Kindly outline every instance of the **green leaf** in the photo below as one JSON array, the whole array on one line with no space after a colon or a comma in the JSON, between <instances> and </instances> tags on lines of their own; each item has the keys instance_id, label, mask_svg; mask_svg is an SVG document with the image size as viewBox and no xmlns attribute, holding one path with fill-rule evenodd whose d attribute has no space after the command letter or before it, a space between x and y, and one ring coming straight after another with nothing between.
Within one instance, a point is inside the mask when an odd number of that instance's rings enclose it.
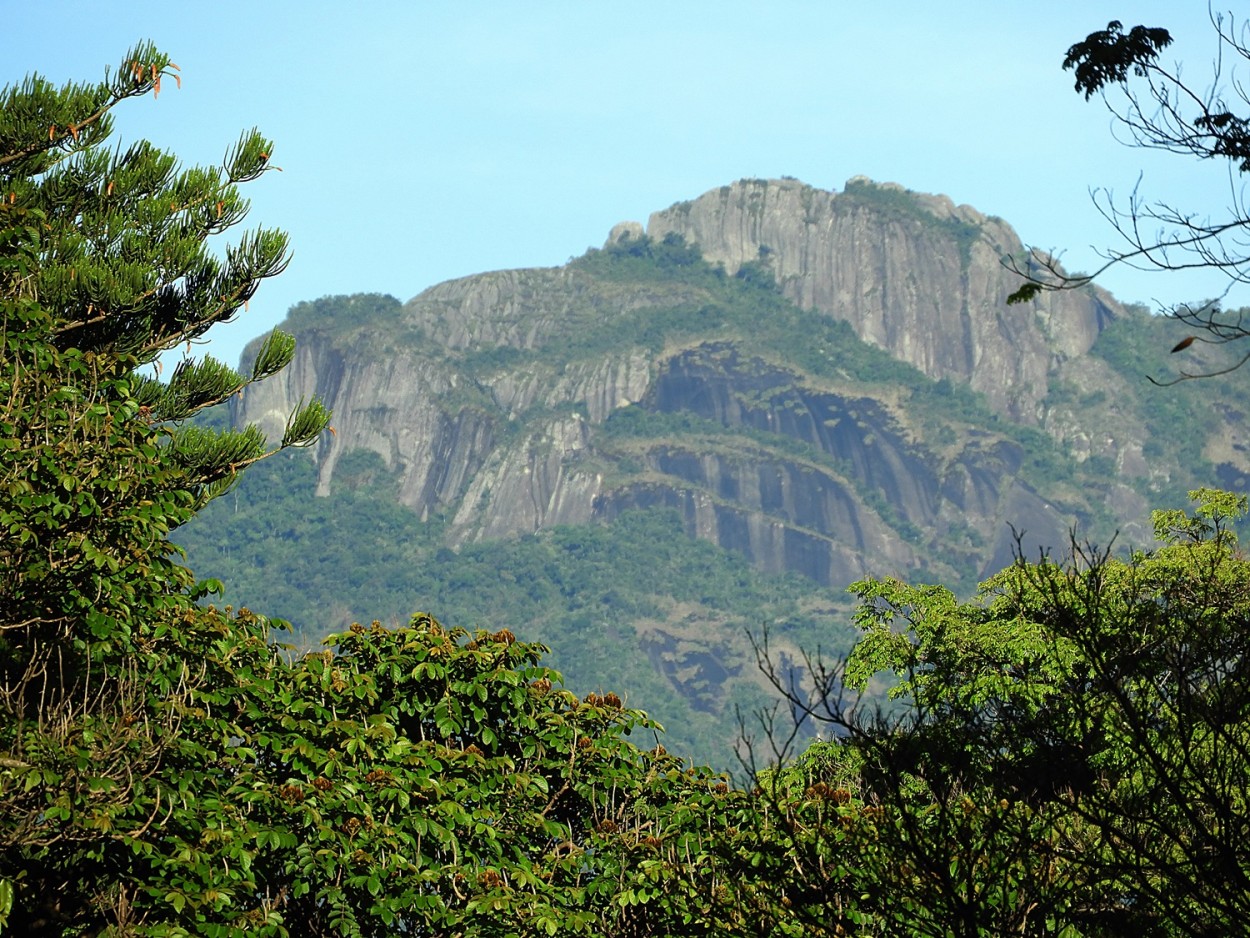
<instances>
[{"instance_id":1,"label":"green leaf","mask_svg":"<svg viewBox=\"0 0 1250 938\"><path fill-rule=\"evenodd\" d=\"M318 396L314 396L306 405L302 398L288 421L282 440L282 447L310 445L328 427L331 415Z\"/></svg>"},{"instance_id":2,"label":"green leaf","mask_svg":"<svg viewBox=\"0 0 1250 938\"><path fill-rule=\"evenodd\" d=\"M1027 302L1037 297L1042 292L1042 287L1039 283L1026 282L1016 290L1009 294L1006 299L1007 305L1015 305Z\"/></svg>"}]
</instances>

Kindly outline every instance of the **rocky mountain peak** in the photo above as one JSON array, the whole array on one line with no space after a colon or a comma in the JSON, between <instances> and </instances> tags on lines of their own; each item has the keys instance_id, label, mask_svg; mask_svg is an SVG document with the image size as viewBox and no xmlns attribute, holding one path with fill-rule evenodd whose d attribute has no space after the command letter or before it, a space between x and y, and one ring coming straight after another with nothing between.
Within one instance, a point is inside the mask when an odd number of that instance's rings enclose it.
<instances>
[{"instance_id":1,"label":"rocky mountain peak","mask_svg":"<svg viewBox=\"0 0 1250 938\"><path fill-rule=\"evenodd\" d=\"M1098 290L1049 294L1032 303L1008 306L1005 301L1019 280L1002 266L1002 258L1024 251L1019 239L1009 225L941 195L920 195L893 183L876 183L861 175L848 180L841 193L816 189L793 179L740 181L651 214L646 230L653 240L677 234L732 275L751 262L767 265L785 296L803 308L817 310L849 323L862 340L881 348L933 378L963 381L984 394L994 409L1018 422L1037 423L1040 402L1048 392L1048 376L1059 360L1084 355L1103 327L1122 311L1112 297Z\"/></svg>"},{"instance_id":2,"label":"rocky mountain peak","mask_svg":"<svg viewBox=\"0 0 1250 938\"><path fill-rule=\"evenodd\" d=\"M1072 291L1009 307L1004 299L1018 284L999 261L1022 247L1007 223L950 200L855 176L838 192L818 190L792 179L739 181L612 230L604 247L558 268L498 271L436 284L404 304L386 296L326 298L291 311L299 342L293 366L238 401L235 418L277 432L294 403L317 392L334 411L337 435L317 445L318 492L328 493L342 455L355 448L376 452L396 476L399 499L424 518L443 520L447 546L611 519L632 508L668 507L682 515L689 533L741 553L762 569L799 571L824 584L844 585L884 562L900 572L921 568L964 578L1005 564L1015 546L1010 525L1029 530L1030 546L1056 547L1077 519L1096 517L1111 525L1137 522L1148 508L1139 485L1166 485L1184 469L1144 458L1145 419L1122 401L1134 396L1121 374L1089 350L1104 330L1139 321L1101 290Z\"/></svg>"},{"instance_id":3,"label":"rocky mountain peak","mask_svg":"<svg viewBox=\"0 0 1250 938\"><path fill-rule=\"evenodd\" d=\"M407 302L376 295L328 297L294 307L285 325L299 339L293 365L235 401L234 419L277 435L297 401L319 393L333 410L336 433L319 440L306 476L327 499L311 512L370 519L382 498L396 522L311 562L305 593L322 627L326 609L371 609L376 572L391 557L392 582L435 564L461 598L504 591L473 613L575 652L571 680L597 687L606 662L645 658L646 699L666 685L686 703L665 713L705 728L701 736L733 736L732 711L755 671L742 629L769 621L824 637L848 633L842 587L865 576L898 576L969 589L1018 555L1064 554L1073 528L1095 543L1149 544L1148 508L1183 504L1185 490L1214 483L1243 490L1250 482L1250 446L1238 375L1161 390L1143 377L1167 372L1177 324L1085 289L1008 307L1004 299L1018 284L998 261L1022 248L1008 224L955 201L856 176L835 193L790 180L743 180L612 229L604 246L557 268L498 271L437 284ZM743 583L777 573L767 591L787 599L784 612L752 598L748 618L729 612L714 581ZM666 557L690 556L701 570L679 594L654 584ZM315 557L326 528L300 532L283 519L270 538ZM717 547L754 566L753 576L704 577ZM570 573L563 561L583 554L602 574ZM614 582L626 565L635 571L628 601ZM1208 357L1203 367L1216 372L1232 362ZM265 562L239 565L263 578ZM674 543L678 530L703 544ZM1192 355L1227 353L1210 345Z\"/></svg>"}]
</instances>

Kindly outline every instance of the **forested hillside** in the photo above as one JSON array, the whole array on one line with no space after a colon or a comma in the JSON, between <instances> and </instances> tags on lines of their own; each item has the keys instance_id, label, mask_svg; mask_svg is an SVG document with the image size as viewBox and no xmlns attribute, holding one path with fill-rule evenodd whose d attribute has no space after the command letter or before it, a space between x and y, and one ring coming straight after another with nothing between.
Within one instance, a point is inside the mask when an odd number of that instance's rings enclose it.
<instances>
[{"instance_id":1,"label":"forested hillside","mask_svg":"<svg viewBox=\"0 0 1250 938\"><path fill-rule=\"evenodd\" d=\"M1184 503L1186 490L1211 482L1243 488L1248 460L1244 414L1235 404L1210 408L1210 394L1235 402L1236 376L1162 390L1146 376L1168 373L1167 351L1183 334L1181 325L1091 294L1085 309L1095 323L1089 348L1075 356L1072 337L1040 329L1041 313L1026 310L1016 332L1037 328L1038 362L1016 354L1018 376L1043 375L1045 393L1019 420L957 377L934 378L859 337L852 322L786 298L784 249L741 263L732 275L671 231L660 243L627 229L561 269L496 273L433 288L406 305L386 296L329 297L297 305L287 319L301 347L285 386L255 388L233 406L234 420L265 422L314 391L334 404L336 431L311 452L261 467L177 534L195 568L227 583L226 600L291 619L299 646L358 619L402 623L413 608L450 610L455 625L511 629L550 646L571 687L581 693L611 686L645 707L672 735L669 746L723 768L734 768L739 715L766 702L747 636L768 629L795 662L802 648L844 649L854 639L844 587L861 576L918 574L952 584L964 595L1015 555L1064 550L1070 533L1125 549L1150 543L1149 506ZM858 182L842 197L816 193L877 239L880 251L913 250L913 237L933 241L956 263L979 230L972 210L939 225L939 200ZM1014 237L1002 221L983 221L1000 241ZM779 201L812 190L784 181ZM768 194L773 184L751 183L743 191Z\"/></svg>"},{"instance_id":2,"label":"forested hillside","mask_svg":"<svg viewBox=\"0 0 1250 938\"><path fill-rule=\"evenodd\" d=\"M160 376L160 357L236 316L289 258L286 234L261 228L217 249L249 210L241 190L271 173L272 140L244 132L220 166L186 168L150 144L113 145L113 110L178 78L169 56L142 42L94 84L27 80L0 93L0 933L44 938L464 935L1174 938L1250 934L1250 565L1236 535L1249 499L1192 480L1244 487L1244 314L1208 304L1174 309L1168 322L1120 306L1036 251L1006 258L1018 284L1007 304L985 276L987 251L1010 240L1005 223L943 201L853 179L842 195L753 180L613 230L606 247L554 270L502 272L435 287L405 305L378 295L318 300L292 310L291 325L254 343L240 369L189 356ZM1068 51L1079 91L1128 92L1128 125L1151 144L1250 165L1250 125L1158 64L1168 31L1113 22ZM1250 272L1233 251L1250 220L1208 228L1173 213L1201 262L1237 280ZM727 760L737 740L748 771L738 778L691 762L691 752ZM737 738L731 715L774 700L761 733ZM1163 400L1138 378L1185 353ZM896 258L924 257L943 283L909 283ZM1145 80L1165 123L1150 125L1132 92ZM823 240L873 264L809 254ZM1221 44L1250 60L1249 51L1215 18ZM929 314L953 328L915 332ZM677 725L665 736L645 707Z\"/></svg>"},{"instance_id":3,"label":"forested hillside","mask_svg":"<svg viewBox=\"0 0 1250 938\"><path fill-rule=\"evenodd\" d=\"M552 657L577 693L616 691L663 723L666 748L727 770L740 771L736 750L739 711L755 732L754 712L776 699L755 666L748 635L770 627L775 642L796 664L803 648L822 647L836 653L850 648L849 597L796 576L761 575L736 555L686 537L675 511L633 510L607 525L566 526L517 539L469 544L457 553L441 546L439 525L423 522L394 500L394 481L375 454L357 451L345 458L328 497L314 498L314 466L306 453L284 454L254 468L236 489L205 510L205 522L179 534L197 567L227 583L223 599L289 617L298 627L287 639L302 649L317 648L324 628L343 629L355 621L406 622L413 609L456 610L445 621L471 628L508 629L551 646Z\"/></svg>"}]
</instances>

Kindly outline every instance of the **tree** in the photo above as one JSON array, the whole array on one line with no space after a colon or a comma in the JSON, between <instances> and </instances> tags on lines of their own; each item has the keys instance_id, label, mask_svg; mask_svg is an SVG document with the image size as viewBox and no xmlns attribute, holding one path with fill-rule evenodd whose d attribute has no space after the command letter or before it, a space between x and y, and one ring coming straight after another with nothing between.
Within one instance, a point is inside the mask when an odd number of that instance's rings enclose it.
<instances>
[{"instance_id":1,"label":"tree","mask_svg":"<svg viewBox=\"0 0 1250 938\"><path fill-rule=\"evenodd\" d=\"M232 483L240 469L267 453L258 430L212 432L180 422L282 368L292 356L293 339L271 335L247 379L211 359L180 361L166 385L138 370L241 310L262 280L286 266L286 235L263 229L246 235L218 261L207 242L242 221L247 208L237 188L270 170L271 144L254 131L243 136L220 168L179 169L174 158L144 143L109 151L113 107L177 79L176 66L148 43L128 53L117 73L98 83L56 87L34 76L0 95L0 537L0 907L11 903L10 926L25 933L92 931L108 921L125 929L133 896L123 870L152 848L148 839L179 795L174 769L198 748L222 743L230 723L196 705L199 694L233 670L232 656L264 650L264 620L199 607L214 584L199 584L179 562L167 534ZM327 426L328 414L316 399L293 414L279 447L309 443Z\"/></svg>"},{"instance_id":2,"label":"tree","mask_svg":"<svg viewBox=\"0 0 1250 938\"><path fill-rule=\"evenodd\" d=\"M710 879L692 865L708 824L735 799L724 779L687 768L660 748L644 752L625 736L655 726L611 693L577 697L560 687L560 675L539 663L546 648L518 641L511 633L446 629L429 615L417 615L405 629L357 625L328 641L334 648L289 663L276 655L242 681L206 689L201 704L236 713L234 746L224 755L229 771L195 771L193 801L171 813L135 901L152 921L231 935L590 935L719 934L702 909L712 904L695 886Z\"/></svg>"},{"instance_id":3,"label":"tree","mask_svg":"<svg viewBox=\"0 0 1250 938\"><path fill-rule=\"evenodd\" d=\"M1126 31L1118 20L1069 48L1062 68L1073 71L1076 90L1087 99L1099 94L1131 145L1226 163L1231 177L1250 172L1250 113L1237 114L1235 108L1250 105L1250 98L1231 70L1225 72L1229 60L1250 60L1243 27L1232 16L1212 15L1218 46L1210 85L1198 87L1185 80L1180 65L1167 66L1159 56L1173 41L1167 29L1137 25ZM1244 311L1224 312L1219 302L1234 285L1250 283L1250 252L1246 251L1250 216L1241 188L1231 179L1228 215L1214 218L1169 205L1150 203L1135 190L1126 204L1117 205L1107 193L1096 194L1096 204L1126 245L1106 251L1106 262L1090 275L1068 276L1050 254L1034 249L1023 259L1008 259L1007 265L1026 280L1008 299L1008 303L1028 301L1042 291L1085 286L1109 267L1119 264L1158 270L1209 269L1224 277L1218 299L1196 305L1180 304L1166 311L1197 331L1172 351L1182 351L1195 341L1221 345L1247 338L1250 330ZM1181 370L1176 381L1234 370L1250 359L1248 352L1233 364L1204 370Z\"/></svg>"},{"instance_id":4,"label":"tree","mask_svg":"<svg viewBox=\"0 0 1250 938\"><path fill-rule=\"evenodd\" d=\"M129 52L117 74L97 84L54 87L36 76L0 95L0 770L0 929L23 935L86 935L692 934L758 934L755 920L725 898L738 893L709 859L712 832L754 829L753 804L722 778L625 738L657 727L610 692L576 699L540 660L546 649L518 641L506 630L468 634L421 615L403 629L352 626L323 651L292 660L260 614L203 604L221 585L194 579L168 535L234 482L245 467L272 452L256 429L212 431L187 419L286 366L294 346L277 332L264 343L246 378L209 359L180 361L165 384L141 370L242 309L260 282L285 267L286 236L264 229L245 236L218 261L207 246L247 213L238 188L271 170L272 145L254 132L245 134L219 169L188 169L144 142L109 152L113 107L178 77L167 57L146 43ZM317 399L293 413L277 449L315 441L330 417Z\"/></svg>"},{"instance_id":5,"label":"tree","mask_svg":"<svg viewBox=\"0 0 1250 938\"><path fill-rule=\"evenodd\" d=\"M818 694L807 698L788 688L795 707L838 728L842 738L816 747L783 774L781 805L803 786L840 789L839 801L874 815L863 862L850 870L861 918L888 934L944 935L1059 934L1077 936L1242 934L1250 928L1250 855L1246 814L1250 777L1250 635L1250 570L1228 525L1247 511L1244 497L1200 489L1194 512L1155 512L1155 534L1164 546L1123 559L1076 545L1066 563L1021 560L985 583L976 601L961 604L944 588L871 580L857 584L863 636L843 668L816 668ZM796 881L809 883L810 904L793 914L826 924L843 913L827 901L831 857L846 853L848 826L842 822L814 825L792 848ZM894 709L861 712L838 695L843 682L856 689L881 672L894 676Z\"/></svg>"}]
</instances>

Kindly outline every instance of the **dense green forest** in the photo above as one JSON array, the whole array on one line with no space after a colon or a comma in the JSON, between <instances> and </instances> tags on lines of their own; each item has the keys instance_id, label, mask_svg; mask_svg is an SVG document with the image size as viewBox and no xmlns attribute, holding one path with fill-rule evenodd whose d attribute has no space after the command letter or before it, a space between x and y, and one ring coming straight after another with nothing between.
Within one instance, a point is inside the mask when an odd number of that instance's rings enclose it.
<instances>
[{"instance_id":1,"label":"dense green forest","mask_svg":"<svg viewBox=\"0 0 1250 938\"><path fill-rule=\"evenodd\" d=\"M310 464L294 451L318 441L332 416L318 399L300 402L272 449L255 427L231 428L196 416L281 371L294 357L294 338L275 332L239 372L211 360L183 363L162 383L148 374L157 357L242 312L259 284L286 266L286 235L261 229L220 253L216 241L247 215L240 189L267 175L272 142L245 133L218 169L185 169L150 145L112 149L113 107L155 92L176 68L154 45L140 44L101 82L56 86L36 78L0 93L0 760L0 931L21 936L640 935L1190 936L1250 933L1250 673L1250 566L1235 536L1247 497L1204 487L1150 515L1151 543L1119 555L1074 539L1066 554L1017 559L962 597L949 587L870 577L853 584L855 641L805 659L808 681L796 682L787 648L817 624L786 582L757 577L727 555L686 541L670 514L622 513L623 549L592 528L559 529L513 543L505 556L486 543L450 552L397 509L376 509L392 478L368 455L352 456L337 491L294 512L286 502L308 488ZM350 612L323 608L319 626L340 629L321 646L287 649L264 612L221 604L222 584L188 570L172 534L209 508L237 520L237 547L310 552L306 513L363 513L371 531L350 520L319 572L340 577L346 551L374 557L379 598L399 603L403 583L447 593L471 617L498 618L506 576L526 587L529 616L568 616L603 633L666 612L659 597L684 597L696 616L765 618L757 637L760 673L794 718L829 730L795 759L772 763L768 739L756 741L757 772L740 783L656 744L654 721L609 686L570 692L542 645L495 622L454 624L412 609L388 622L349 623ZM1092 92L1153 74L1167 31L1111 24L1068 52L1080 88ZM1245 120L1206 113L1193 122L1216 136L1211 155L1245 160ZM1153 338L1111 333L1105 360L1125 369ZM1216 338L1243 339L1239 320L1188 320ZM291 554L274 551L265 569L272 580L287 579ZM256 493L241 487L265 467L271 484ZM283 536L261 542L255 528L270 523ZM864 694L886 680L889 702ZM586 662L611 677L610 660Z\"/></svg>"},{"instance_id":2,"label":"dense green forest","mask_svg":"<svg viewBox=\"0 0 1250 938\"><path fill-rule=\"evenodd\" d=\"M391 626L405 623L415 607L440 612L446 623L470 628L509 629L548 646L572 690L580 694L611 689L664 724L664 746L727 771L740 770L735 745L738 712L754 727L754 712L771 705L776 696L752 667L726 673L718 657L701 651L709 631L724 637L739 662L752 659L748 636L767 628L796 661L801 649L819 646L835 654L850 650L850 599L795 575L769 576L754 570L740 557L688 537L674 514L663 509L629 512L613 523L553 529L516 540L471 543L456 553L441 546L439 522L423 522L396 501L393 478L376 454L357 450L342 461L330 496L315 499L313 464L306 452L283 453L251 469L236 488L204 509L200 523L181 529L176 539L192 556L197 570L226 584L221 600L266 610L293 623L290 641L301 649L316 648L327 631L374 619ZM321 597L342 597L341 606L326 608ZM651 661L638 662L640 642Z\"/></svg>"}]
</instances>

